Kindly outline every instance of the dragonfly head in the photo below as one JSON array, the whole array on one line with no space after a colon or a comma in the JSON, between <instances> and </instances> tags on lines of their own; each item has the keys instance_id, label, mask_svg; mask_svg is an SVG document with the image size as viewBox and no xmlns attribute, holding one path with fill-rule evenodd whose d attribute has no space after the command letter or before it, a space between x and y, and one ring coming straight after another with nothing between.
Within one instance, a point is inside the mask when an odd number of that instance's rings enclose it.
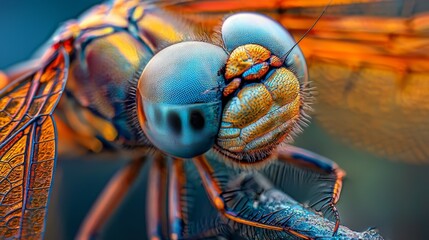
<instances>
[{"instance_id":1,"label":"dragonfly head","mask_svg":"<svg viewBox=\"0 0 429 240\"><path fill-rule=\"evenodd\" d=\"M158 52L146 66L139 80L137 99L140 125L148 138L158 148L171 155L184 158L190 158L212 149L211 153L216 154L227 161L241 165L260 163L273 157L277 145L287 139L299 129L298 123L302 120L305 98L303 93L307 80L307 70L304 58L299 48L294 48L286 58L285 54L296 44L291 35L278 23L264 16L250 13L232 15L224 21L221 32L224 46L217 46L213 44L193 41L174 44Z\"/></svg>"}]
</instances>

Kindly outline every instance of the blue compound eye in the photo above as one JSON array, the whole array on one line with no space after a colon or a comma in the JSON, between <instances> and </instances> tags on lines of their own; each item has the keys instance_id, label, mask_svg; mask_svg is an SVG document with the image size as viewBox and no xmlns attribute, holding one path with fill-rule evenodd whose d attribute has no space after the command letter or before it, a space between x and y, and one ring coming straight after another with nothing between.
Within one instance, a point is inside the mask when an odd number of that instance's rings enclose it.
<instances>
[{"instance_id":1,"label":"blue compound eye","mask_svg":"<svg viewBox=\"0 0 429 240\"><path fill-rule=\"evenodd\" d=\"M164 49L154 56L146 66L139 80L137 98L140 124L145 134L155 146L166 153L177 157L188 158L202 154L213 146L219 129L222 106L221 98L224 80L219 71L224 65L228 56L222 48L208 43L200 42L185 42L175 44Z\"/></svg>"}]
</instances>

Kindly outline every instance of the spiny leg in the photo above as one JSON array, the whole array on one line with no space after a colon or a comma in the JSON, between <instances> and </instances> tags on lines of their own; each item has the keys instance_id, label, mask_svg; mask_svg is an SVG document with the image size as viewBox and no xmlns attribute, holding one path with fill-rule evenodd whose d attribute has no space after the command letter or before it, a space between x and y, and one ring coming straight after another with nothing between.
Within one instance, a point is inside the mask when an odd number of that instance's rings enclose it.
<instances>
[{"instance_id":1,"label":"spiny leg","mask_svg":"<svg viewBox=\"0 0 429 240\"><path fill-rule=\"evenodd\" d=\"M340 196L342 185L342 179L346 176L346 172L342 169L333 161L324 157L309 151L293 146L289 146L285 148L280 148L278 152L279 156L279 160L286 161L295 165L303 167L312 168L322 171L326 173L335 175L336 180L334 184L333 199L334 204L338 202Z\"/></svg>"},{"instance_id":2,"label":"spiny leg","mask_svg":"<svg viewBox=\"0 0 429 240\"><path fill-rule=\"evenodd\" d=\"M231 231L247 239L285 239L289 238L314 239L332 239L332 233L335 223L316 213L312 210L305 207L280 190L274 187L268 178L259 172L253 171L244 171L237 169L227 169L219 160L206 156L209 158L200 157L195 158L193 162L197 169L202 180L203 185L209 198L218 210L222 221L227 224ZM371 231L361 232L355 232L341 225L336 234L335 238L342 239L382 239L378 234ZM204 225L205 227L199 229L203 231L213 226L218 232L221 225L218 221L210 221L215 224Z\"/></svg>"},{"instance_id":3,"label":"spiny leg","mask_svg":"<svg viewBox=\"0 0 429 240\"><path fill-rule=\"evenodd\" d=\"M76 239L82 240L93 239L97 236L104 225L110 218L117 208L121 203L139 174L145 159L143 158L139 158L133 160L124 167L118 171L106 186L82 224L79 231Z\"/></svg>"},{"instance_id":4,"label":"spiny leg","mask_svg":"<svg viewBox=\"0 0 429 240\"><path fill-rule=\"evenodd\" d=\"M192 240L193 239L231 239L233 232L219 212L213 205L207 197L206 191L201 191L201 179L195 166L192 160L187 159L183 161L183 174L185 175L182 187L181 196L181 210L183 218L183 224L182 239Z\"/></svg>"},{"instance_id":5,"label":"spiny leg","mask_svg":"<svg viewBox=\"0 0 429 240\"><path fill-rule=\"evenodd\" d=\"M236 211L235 207L243 207L249 203L249 199L244 199L244 205L241 200L236 201L233 207L229 208L226 201L230 201L225 198L224 199L225 193L232 193L235 191L223 192L217 181L213 177L213 170L210 165L205 156L198 156L193 159L198 172L202 180L203 185L210 200L215 207L224 217L237 223L270 231L284 232L303 239L311 239L305 235L302 234L288 226L289 220L293 217L287 215L281 218L277 218L277 213L280 213L281 211L272 212L260 217L253 215L253 211L246 206L238 211ZM248 215L250 211L252 214Z\"/></svg>"},{"instance_id":6,"label":"spiny leg","mask_svg":"<svg viewBox=\"0 0 429 240\"><path fill-rule=\"evenodd\" d=\"M225 191L236 189L239 185L243 190L236 199L248 199L247 210L243 209L240 213L244 211L248 218L255 219L271 224L280 224L286 229L283 233L258 229L240 226L234 228L235 232L240 232L250 239L255 239L253 236L258 236L256 239L285 239L286 235L284 233L287 230L296 232L300 238L307 239L380 239L378 234L370 231L361 233L352 231L344 226L340 226L335 236L332 236L332 230L335 226L335 222L330 221L319 214L310 209L306 208L282 192L272 186L269 180L257 172L251 173L242 172L238 177L235 185L230 185Z\"/></svg>"},{"instance_id":7,"label":"spiny leg","mask_svg":"<svg viewBox=\"0 0 429 240\"><path fill-rule=\"evenodd\" d=\"M339 214L335 206L339 199L341 191L343 178L345 177L346 173L333 161L309 151L293 146L278 148L278 164L289 164L309 171L318 176L317 181L320 181L323 185L314 191L324 194L311 203L311 207L315 207L317 205L321 205L321 209L327 208L331 210L336 222L334 233L338 230L340 222ZM272 168L268 167L271 171L266 175L273 179L274 183L282 189L281 178L276 181L275 177L281 175L283 176L288 174L281 171L282 167L275 164ZM307 180L311 179L311 176L306 176ZM326 189L321 190L322 186ZM274 173L275 170L278 173Z\"/></svg>"}]
</instances>

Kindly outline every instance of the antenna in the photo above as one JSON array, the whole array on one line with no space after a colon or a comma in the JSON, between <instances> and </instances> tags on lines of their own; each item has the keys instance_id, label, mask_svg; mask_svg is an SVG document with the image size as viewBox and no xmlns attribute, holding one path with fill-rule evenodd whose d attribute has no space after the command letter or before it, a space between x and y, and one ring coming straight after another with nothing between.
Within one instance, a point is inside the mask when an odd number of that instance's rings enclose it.
<instances>
[{"instance_id":1,"label":"antenna","mask_svg":"<svg viewBox=\"0 0 429 240\"><path fill-rule=\"evenodd\" d=\"M295 47L301 42L315 26L317 23L321 18L324 14L332 2L332 0L330 0L327 5L326 5L321 13L313 24L301 37L291 48L281 59L284 61Z\"/></svg>"}]
</instances>

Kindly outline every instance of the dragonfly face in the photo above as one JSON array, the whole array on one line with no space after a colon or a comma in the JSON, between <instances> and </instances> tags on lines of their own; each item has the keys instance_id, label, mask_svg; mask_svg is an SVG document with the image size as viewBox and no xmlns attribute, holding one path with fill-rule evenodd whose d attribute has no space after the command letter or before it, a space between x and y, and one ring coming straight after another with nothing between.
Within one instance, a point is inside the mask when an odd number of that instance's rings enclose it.
<instances>
[{"instance_id":1,"label":"dragonfly face","mask_svg":"<svg viewBox=\"0 0 429 240\"><path fill-rule=\"evenodd\" d=\"M262 162L273 157L272 152L278 144L295 132L304 107L307 76L304 58L298 47L292 49L295 43L289 33L276 22L262 15L246 13L232 15L224 21L221 32L223 47L201 42L186 42L175 44L162 50L152 58L145 68L139 82L138 109L142 128L153 144L170 155L181 157L194 157L207 151L214 146L214 151L225 159L242 165ZM293 51L287 56L289 50ZM288 66L288 62L294 63Z\"/></svg>"},{"instance_id":2,"label":"dragonfly face","mask_svg":"<svg viewBox=\"0 0 429 240\"><path fill-rule=\"evenodd\" d=\"M219 137L215 149L236 163L247 164L257 163L269 159L275 146L286 138L290 138L297 129L297 124L302 117L302 112L306 107L305 99L307 79L307 71L304 58L299 48L293 48L295 43L291 36L284 28L274 21L261 15L246 13L231 16L224 21L221 32L226 49L230 54L225 72L226 79L233 82L239 79L242 83L236 97L232 98L225 106ZM252 66L246 66L251 62Z\"/></svg>"},{"instance_id":3,"label":"dragonfly face","mask_svg":"<svg viewBox=\"0 0 429 240\"><path fill-rule=\"evenodd\" d=\"M12 238L41 237L43 233L43 222L56 153L56 130L51 116L61 95L66 89L60 109L69 123L69 127L119 148L131 147L139 154L113 178L83 225L79 237L85 239L94 236L124 196L146 159L150 159L147 198L148 235L152 238L201 238L218 235L226 236L234 232L246 238L303 238L332 237L333 233L341 238L374 239L382 238L374 231L356 232L340 225L339 216L335 206L339 198L345 173L333 162L316 154L289 146L278 148L280 143L291 138L305 118L304 111L307 107L307 69L303 55L291 36L281 25L267 17L249 13L232 15L223 22L220 34L223 41L198 41L192 37L191 25L185 27L174 17L146 2L118 1L96 7L78 20L67 25L46 51L40 64L0 91L2 104L6 106L2 112L1 161L4 165L14 162L22 173L16 182L25 194L17 196L15 191L7 190L0 206L7 210L1 212L3 219L23 218L25 223L9 231L9 221L2 222L3 236ZM192 177L197 175L212 205L217 211L208 224L188 221L185 208L192 208L191 194L183 191ZM282 192L288 190L286 176L295 176L310 180L313 186L305 200L312 209L307 208ZM34 209L32 203L37 204L37 226L28 223L26 213ZM268 162L274 163L258 172L240 168ZM12 174L1 172L3 178L10 178ZM139 79L133 77L143 71ZM312 210L324 213L326 218ZM28 143L24 149L22 142ZM11 208L10 199L14 201Z\"/></svg>"}]
</instances>

